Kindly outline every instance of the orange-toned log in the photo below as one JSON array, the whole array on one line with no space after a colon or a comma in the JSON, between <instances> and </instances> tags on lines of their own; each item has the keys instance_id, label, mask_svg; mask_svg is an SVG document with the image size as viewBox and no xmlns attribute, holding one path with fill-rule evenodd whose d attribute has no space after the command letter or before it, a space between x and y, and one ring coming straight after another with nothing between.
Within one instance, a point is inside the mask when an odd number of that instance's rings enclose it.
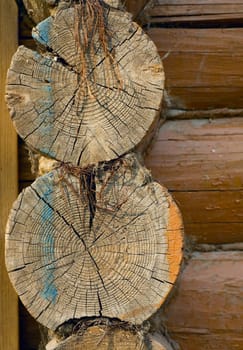
<instances>
[{"instance_id":1,"label":"orange-toned log","mask_svg":"<svg viewBox=\"0 0 243 350\"><path fill-rule=\"evenodd\" d=\"M243 323L243 301L242 297L243 281L243 256L242 252L214 252L210 253L194 253L192 258L183 273L177 292L163 312L163 316L160 320L164 319L166 325L172 338L179 344L182 350L203 350L208 349L219 350L238 350L243 348L243 335L242 331Z\"/></svg>"},{"instance_id":2,"label":"orange-toned log","mask_svg":"<svg viewBox=\"0 0 243 350\"><path fill-rule=\"evenodd\" d=\"M6 263L10 278L16 290L27 309L40 323L54 330L69 320L97 316L116 318L139 325L161 307L177 278L182 258L182 222L180 213L166 189L152 180L148 171L140 165L135 155L131 154L108 165L102 165L86 170L62 166L40 177L28 188L21 193L14 205L9 218L6 239Z\"/></svg>"},{"instance_id":3,"label":"orange-toned log","mask_svg":"<svg viewBox=\"0 0 243 350\"><path fill-rule=\"evenodd\" d=\"M138 332L126 329L110 327L106 326L95 326L90 328L89 328L81 335L73 335L63 341L59 342L54 339L46 346L46 350L94 350L98 348L100 350L172 350L172 348L168 341L164 337L157 335L145 335L141 332Z\"/></svg>"},{"instance_id":4,"label":"orange-toned log","mask_svg":"<svg viewBox=\"0 0 243 350\"><path fill-rule=\"evenodd\" d=\"M225 118L227 119L203 120L189 120L167 121L160 129L158 136L146 158L146 166L151 169L154 177L171 191L182 212L185 226L185 233L200 243L228 243L241 242L243 238L243 177L242 173L243 151L242 139L243 135L243 123L242 118Z\"/></svg>"}]
</instances>

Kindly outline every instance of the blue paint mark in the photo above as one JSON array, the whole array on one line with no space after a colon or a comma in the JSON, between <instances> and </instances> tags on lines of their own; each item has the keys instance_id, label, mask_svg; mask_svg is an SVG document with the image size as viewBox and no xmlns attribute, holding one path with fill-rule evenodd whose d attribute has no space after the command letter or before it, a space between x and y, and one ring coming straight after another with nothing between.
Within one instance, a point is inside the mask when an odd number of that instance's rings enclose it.
<instances>
[{"instance_id":1,"label":"blue paint mark","mask_svg":"<svg viewBox=\"0 0 243 350\"><path fill-rule=\"evenodd\" d=\"M44 230L41 241L42 253L44 257L43 260L44 269L43 284L43 288L41 292L41 296L45 299L55 304L58 294L55 284L54 270L55 272L55 263L53 262L55 259L55 240L52 233L52 228L54 216L54 212L52 208L53 197L52 186L51 187L52 181L48 181L46 184L46 189L43 194L43 206L41 214L41 219ZM45 176L53 179L53 174L51 173Z\"/></svg>"},{"instance_id":2,"label":"blue paint mark","mask_svg":"<svg viewBox=\"0 0 243 350\"><path fill-rule=\"evenodd\" d=\"M32 31L32 37L36 40L41 44L45 46L49 46L50 31L52 24L53 20L52 17L48 17L48 18L41 22L36 26L35 30Z\"/></svg>"}]
</instances>

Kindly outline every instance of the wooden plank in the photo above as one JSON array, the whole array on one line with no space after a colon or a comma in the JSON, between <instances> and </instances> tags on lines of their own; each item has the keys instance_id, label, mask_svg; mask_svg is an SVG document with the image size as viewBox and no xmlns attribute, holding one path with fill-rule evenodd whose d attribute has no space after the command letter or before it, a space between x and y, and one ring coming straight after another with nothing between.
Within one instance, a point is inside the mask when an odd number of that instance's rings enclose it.
<instances>
[{"instance_id":1,"label":"wooden plank","mask_svg":"<svg viewBox=\"0 0 243 350\"><path fill-rule=\"evenodd\" d=\"M242 242L243 222L236 222L231 223L227 222L212 223L205 222L189 223L185 223L185 228L186 234L196 242L203 243L213 244L232 243L237 243Z\"/></svg>"},{"instance_id":2,"label":"wooden plank","mask_svg":"<svg viewBox=\"0 0 243 350\"><path fill-rule=\"evenodd\" d=\"M229 25L234 22L235 23L241 23L241 21L243 17L243 13L239 12L239 13L220 14L214 15L209 15L183 16L153 17L150 18L150 22L151 24L156 23L171 23L169 24L175 23L182 26L183 25L187 24L187 26L199 25L210 26L215 26L224 23L225 25L228 21L228 25Z\"/></svg>"},{"instance_id":3,"label":"wooden plank","mask_svg":"<svg viewBox=\"0 0 243 350\"><path fill-rule=\"evenodd\" d=\"M242 108L242 97L241 88L243 79L241 73L243 66L242 44L243 30L238 28L232 29L174 29L158 28L156 29L150 29L148 33L158 48L163 61L166 77L166 90L165 107L172 111L177 109L188 110L226 108ZM201 117L199 113L193 117Z\"/></svg>"},{"instance_id":4,"label":"wooden plank","mask_svg":"<svg viewBox=\"0 0 243 350\"><path fill-rule=\"evenodd\" d=\"M17 296L10 284L5 268L4 249L4 235L6 222L10 207L17 195L17 139L10 120L4 100L6 72L12 55L16 49L17 43L17 8L14 0L0 1L0 48L2 53L1 57L0 78L0 109L1 113L0 124L0 231L0 268L1 272L0 277L0 349L9 350L18 350L18 305Z\"/></svg>"},{"instance_id":5,"label":"wooden plank","mask_svg":"<svg viewBox=\"0 0 243 350\"><path fill-rule=\"evenodd\" d=\"M243 52L243 28L210 28L206 29L186 28L150 28L147 33L155 43L160 52L166 52L202 53L224 53L228 52L232 57L232 52L239 54Z\"/></svg>"},{"instance_id":6,"label":"wooden plank","mask_svg":"<svg viewBox=\"0 0 243 350\"><path fill-rule=\"evenodd\" d=\"M186 234L199 243L226 243L243 242L243 231L238 229L242 227L243 197L243 191L203 191L189 192L177 192L173 193L173 196L178 205L181 210L184 222ZM232 224L234 225L231 229L232 231L227 230L227 226L231 226ZM224 226L224 232L221 231L222 225Z\"/></svg>"},{"instance_id":7,"label":"wooden plank","mask_svg":"<svg viewBox=\"0 0 243 350\"><path fill-rule=\"evenodd\" d=\"M186 87L172 88L167 86L165 99L164 100L164 106L168 109L166 113L177 119L177 110L183 110L183 118L201 118L202 116L201 110L205 110L214 117L213 113L210 113L210 110L219 109L242 109L243 101L242 88L238 87L223 86L221 87ZM195 111L195 115L187 114L187 110L191 110ZM224 113L226 117L231 115L231 111L228 111L228 113ZM178 118L182 114L178 111Z\"/></svg>"},{"instance_id":8,"label":"wooden plank","mask_svg":"<svg viewBox=\"0 0 243 350\"><path fill-rule=\"evenodd\" d=\"M216 53L208 54L210 53L171 53L167 58L163 60L165 72L167 72L166 79L167 83L167 87L213 87L211 88L220 87L242 87L243 85L242 73L243 67L243 55L239 54L232 55L229 51L224 54ZM165 53L161 51L161 56L163 57Z\"/></svg>"},{"instance_id":9,"label":"wooden plank","mask_svg":"<svg viewBox=\"0 0 243 350\"><path fill-rule=\"evenodd\" d=\"M182 5L174 4L156 5L149 9L148 10L149 15L155 17L164 17L168 16L172 17L179 16L191 16L214 15L221 15L219 14L228 15L233 15L231 18L234 18L234 14L235 15L241 13L243 14L243 4L229 3L231 4L215 4L212 2L208 4L200 4L196 3L192 4L180 4Z\"/></svg>"},{"instance_id":10,"label":"wooden plank","mask_svg":"<svg viewBox=\"0 0 243 350\"><path fill-rule=\"evenodd\" d=\"M226 119L204 120L189 120L167 121L162 126L152 148L148 153L146 160L146 165L152 169L154 177L165 183L168 188L173 191L208 191L217 190L221 191L228 190L234 191L243 190L243 175L242 171L243 153L243 118L227 118ZM179 171L175 172L175 168L180 169Z\"/></svg>"},{"instance_id":11,"label":"wooden plank","mask_svg":"<svg viewBox=\"0 0 243 350\"><path fill-rule=\"evenodd\" d=\"M211 253L194 253L192 258L182 274L181 281L176 294L171 300L171 302L161 316L164 318L166 326L172 338L179 343L181 349L200 350L210 349L231 350L243 349L243 336L242 332L243 306L242 294L243 282L243 256L242 252L213 252Z\"/></svg>"},{"instance_id":12,"label":"wooden plank","mask_svg":"<svg viewBox=\"0 0 243 350\"><path fill-rule=\"evenodd\" d=\"M145 162L147 167L152 170L152 174L158 181L166 186L172 192L182 212L185 225L185 232L200 242L217 243L224 243L238 241L242 241L243 237L242 231L243 221L243 177L242 173L243 151L242 139L243 135L243 118L227 118L226 119L204 120L187 120L167 121L160 129L157 139L148 153Z\"/></svg>"}]
</instances>

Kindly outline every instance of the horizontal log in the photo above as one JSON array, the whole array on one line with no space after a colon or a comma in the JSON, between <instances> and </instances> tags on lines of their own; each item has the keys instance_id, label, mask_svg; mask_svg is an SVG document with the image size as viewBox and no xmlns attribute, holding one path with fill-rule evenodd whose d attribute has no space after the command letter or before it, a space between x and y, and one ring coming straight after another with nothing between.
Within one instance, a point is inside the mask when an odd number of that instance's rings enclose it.
<instances>
[{"instance_id":1,"label":"horizontal log","mask_svg":"<svg viewBox=\"0 0 243 350\"><path fill-rule=\"evenodd\" d=\"M238 109L242 110L243 102L242 90L240 87L226 86L219 87L187 87L171 88L167 86L165 94L164 104L165 110L165 114L174 116L174 120L181 115L180 110L183 110L183 118L190 118L199 119L203 116L201 111L208 113L210 117L214 117L213 113L215 109L222 109L226 110L229 109L233 110L226 113L226 117L239 113ZM179 114L176 113L179 109Z\"/></svg>"},{"instance_id":2,"label":"horizontal log","mask_svg":"<svg viewBox=\"0 0 243 350\"><path fill-rule=\"evenodd\" d=\"M149 15L153 17L164 17L171 16L169 17L178 16L191 16L214 15L231 15L234 19L234 15L242 13L243 15L243 5L235 2L226 4L223 2L216 4L212 1L210 3L202 4L198 3L190 4L186 1L184 1L184 4L172 4L170 1L169 4L163 4L163 2L157 1L152 8L148 10Z\"/></svg>"},{"instance_id":3,"label":"horizontal log","mask_svg":"<svg viewBox=\"0 0 243 350\"><path fill-rule=\"evenodd\" d=\"M167 84L167 88L180 87L209 87L213 88L218 87L242 87L243 83L241 77L241 72L243 68L243 54L235 54L233 58L231 53L228 51L223 54L219 53L210 54L206 53L182 53L184 52L171 53L167 58L163 60L164 66L167 73L166 78ZM164 53L163 51L162 56L163 58Z\"/></svg>"},{"instance_id":4,"label":"horizontal log","mask_svg":"<svg viewBox=\"0 0 243 350\"><path fill-rule=\"evenodd\" d=\"M231 350L237 350L243 348L243 337L242 330L243 308L242 292L243 286L243 256L242 252L213 252L211 253L194 253L192 258L184 270L178 290L167 307L163 312L166 325L172 338L181 346L181 349L200 350L210 349Z\"/></svg>"},{"instance_id":5,"label":"horizontal log","mask_svg":"<svg viewBox=\"0 0 243 350\"><path fill-rule=\"evenodd\" d=\"M152 38L160 52L179 53L204 53L205 55L209 53L221 53L225 54L227 51L229 56L233 52L238 54L243 52L243 28L209 28L205 29L201 28L200 29L194 28L148 28L147 34Z\"/></svg>"},{"instance_id":6,"label":"horizontal log","mask_svg":"<svg viewBox=\"0 0 243 350\"><path fill-rule=\"evenodd\" d=\"M217 27L217 26L221 27L227 23L229 27L232 23L240 25L243 17L243 13L239 12L241 13L217 14L204 15L198 16L200 15L192 16L194 15L185 16L153 17L149 20L151 25L161 23L166 27L167 26L171 27L175 26L190 27L208 27L212 26L213 27Z\"/></svg>"},{"instance_id":7,"label":"horizontal log","mask_svg":"<svg viewBox=\"0 0 243 350\"><path fill-rule=\"evenodd\" d=\"M157 46L163 61L166 77L166 97L165 107L171 111L182 109L186 111L194 110L222 108L228 108L237 109L242 107L242 96L241 91L242 81L240 73L243 67L242 42L243 28L149 28L148 33ZM200 118L200 113L192 117Z\"/></svg>"},{"instance_id":8,"label":"horizontal log","mask_svg":"<svg viewBox=\"0 0 243 350\"><path fill-rule=\"evenodd\" d=\"M154 177L171 191L182 212L185 225L185 232L199 242L218 243L229 243L242 240L243 213L243 177L242 173L243 151L242 139L243 135L243 118L227 119L203 120L188 120L168 121L161 127L158 135L151 149L147 154L145 162L147 167L151 170Z\"/></svg>"}]
</instances>

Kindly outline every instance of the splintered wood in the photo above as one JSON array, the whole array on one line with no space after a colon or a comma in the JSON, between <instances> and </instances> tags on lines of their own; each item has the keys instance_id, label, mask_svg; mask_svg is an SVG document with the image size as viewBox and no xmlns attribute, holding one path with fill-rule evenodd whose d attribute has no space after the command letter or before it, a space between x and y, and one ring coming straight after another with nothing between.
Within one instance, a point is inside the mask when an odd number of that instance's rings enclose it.
<instances>
[{"instance_id":1,"label":"splintered wood","mask_svg":"<svg viewBox=\"0 0 243 350\"><path fill-rule=\"evenodd\" d=\"M154 44L137 24L133 23L128 13L112 8L103 6L101 12L94 12L92 23L81 16L77 5L66 9L59 9L55 15L40 23L33 31L33 37L43 49L38 53L21 46L14 56L8 73L7 90L7 100L14 124L19 134L29 145L43 154L61 161L68 162L84 167L102 161L114 159L137 146L151 128L158 117L163 93L164 79L162 64Z\"/></svg>"},{"instance_id":2,"label":"splintered wood","mask_svg":"<svg viewBox=\"0 0 243 350\"><path fill-rule=\"evenodd\" d=\"M83 317L105 316L139 324L148 318L160 307L173 285L178 275L182 254L182 224L179 212L171 197L163 187L152 181L149 173L140 165L135 157L131 155L111 164L93 168L85 173L80 169L63 166L39 178L19 196L12 209L8 223L6 239L6 259L7 269L11 280L22 301L32 315L41 323L54 331L58 326L71 319L79 319Z\"/></svg>"}]
</instances>

